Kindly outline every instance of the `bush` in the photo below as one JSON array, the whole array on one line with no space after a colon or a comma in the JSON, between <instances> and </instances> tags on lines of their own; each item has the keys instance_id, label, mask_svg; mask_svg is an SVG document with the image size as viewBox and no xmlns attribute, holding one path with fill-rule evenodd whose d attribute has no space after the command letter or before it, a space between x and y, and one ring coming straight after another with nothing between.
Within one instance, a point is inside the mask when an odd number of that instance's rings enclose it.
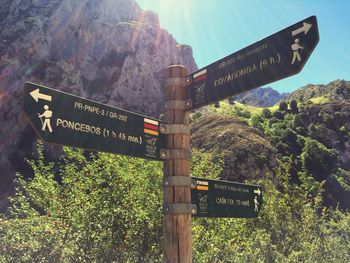
<instances>
[{"instance_id":1,"label":"bush","mask_svg":"<svg viewBox=\"0 0 350 263\"><path fill-rule=\"evenodd\" d=\"M291 184L289 178L292 161L287 158L286 162L280 163L277 169L277 176L279 183L278 189L270 180L259 181L265 187L263 208L258 218L254 219L230 219L202 218L193 220L194 262L291 262L306 262L310 263L317 262L348 262L350 258L349 252L350 231L349 227L350 215L339 211L328 211L320 206L320 191L314 198L304 192L305 191Z\"/></svg>"},{"instance_id":2,"label":"bush","mask_svg":"<svg viewBox=\"0 0 350 263\"><path fill-rule=\"evenodd\" d=\"M236 115L243 118L249 119L251 117L251 113L250 112L239 107L235 107L234 111L235 115Z\"/></svg>"},{"instance_id":3,"label":"bush","mask_svg":"<svg viewBox=\"0 0 350 263\"><path fill-rule=\"evenodd\" d=\"M263 117L268 119L272 117L272 114L270 109L266 108L265 107L262 111L262 115Z\"/></svg>"},{"instance_id":4,"label":"bush","mask_svg":"<svg viewBox=\"0 0 350 263\"><path fill-rule=\"evenodd\" d=\"M288 110L288 106L287 102L283 101L282 100L279 104L279 110L282 112L287 112Z\"/></svg>"},{"instance_id":5,"label":"bush","mask_svg":"<svg viewBox=\"0 0 350 263\"><path fill-rule=\"evenodd\" d=\"M282 111L278 110L276 110L273 114L272 113L273 117L278 118L276 119L283 120L284 119L284 115Z\"/></svg>"},{"instance_id":6,"label":"bush","mask_svg":"<svg viewBox=\"0 0 350 263\"><path fill-rule=\"evenodd\" d=\"M306 138L304 147L303 152L301 155L301 159L305 170L317 180L320 181L327 179L329 175L335 171L337 167L337 155L335 149L327 149L327 147L315 140L308 138Z\"/></svg>"},{"instance_id":7,"label":"bush","mask_svg":"<svg viewBox=\"0 0 350 263\"><path fill-rule=\"evenodd\" d=\"M249 120L249 125L250 125L255 128L261 131L263 131L264 130L262 125L263 121L263 119L258 115L255 114L251 115L251 116Z\"/></svg>"},{"instance_id":8,"label":"bush","mask_svg":"<svg viewBox=\"0 0 350 263\"><path fill-rule=\"evenodd\" d=\"M231 105L234 105L235 104L234 95L233 97L229 97L228 99L228 103Z\"/></svg>"},{"instance_id":9,"label":"bush","mask_svg":"<svg viewBox=\"0 0 350 263\"><path fill-rule=\"evenodd\" d=\"M290 103L290 112L293 114L298 114L299 111L297 101L295 100L291 100Z\"/></svg>"},{"instance_id":10,"label":"bush","mask_svg":"<svg viewBox=\"0 0 350 263\"><path fill-rule=\"evenodd\" d=\"M55 176L53 170L54 164L45 164L41 151L39 160L30 162L35 174L33 180L27 181L20 177L16 195L12 201L12 206L9 212L11 216L2 229L0 240L2 255L24 262L29 258L52 262L93 262L97 261L108 262L116 261L121 262L160 262L162 250L159 245L162 241L161 214L162 205L161 181L162 175L160 163L121 156L104 154L85 156L82 151L65 148L65 155L58 166L59 174L62 179L62 183L58 183L54 180Z\"/></svg>"},{"instance_id":11,"label":"bush","mask_svg":"<svg viewBox=\"0 0 350 263\"><path fill-rule=\"evenodd\" d=\"M38 160L30 162L35 174L32 180L26 181L19 176L17 191L12 203L9 216L0 216L0 262L162 262L162 194L161 190L162 170L162 163L108 154L86 155L82 151L65 148L65 152L60 164L46 163L40 148ZM349 246L350 242L350 213L323 209L321 204L319 192L312 196L297 186L290 183L290 172L294 164L290 158L285 158L276 169L277 186L269 179L262 179L258 183L264 186L262 211L257 219L194 218L192 223L193 239L193 262L214 262L350 262ZM219 178L222 168L222 163L214 164L216 157L194 151L191 171L193 176ZM54 180L58 175L61 179L60 183Z\"/></svg>"}]
</instances>

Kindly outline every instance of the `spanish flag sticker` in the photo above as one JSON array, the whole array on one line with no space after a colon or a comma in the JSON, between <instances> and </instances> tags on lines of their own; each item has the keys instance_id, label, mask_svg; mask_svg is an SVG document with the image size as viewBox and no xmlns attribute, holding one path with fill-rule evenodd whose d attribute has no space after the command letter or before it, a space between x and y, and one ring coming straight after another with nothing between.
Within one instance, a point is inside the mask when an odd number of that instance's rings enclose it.
<instances>
[{"instance_id":1,"label":"spanish flag sticker","mask_svg":"<svg viewBox=\"0 0 350 263\"><path fill-rule=\"evenodd\" d=\"M159 134L158 129L159 131L159 122L151 119L145 118L144 119L144 133L147 134L158 136Z\"/></svg>"},{"instance_id":2,"label":"spanish flag sticker","mask_svg":"<svg viewBox=\"0 0 350 263\"><path fill-rule=\"evenodd\" d=\"M207 181L203 181L197 180L197 182L196 189L199 190L208 191L209 189L209 185Z\"/></svg>"}]
</instances>

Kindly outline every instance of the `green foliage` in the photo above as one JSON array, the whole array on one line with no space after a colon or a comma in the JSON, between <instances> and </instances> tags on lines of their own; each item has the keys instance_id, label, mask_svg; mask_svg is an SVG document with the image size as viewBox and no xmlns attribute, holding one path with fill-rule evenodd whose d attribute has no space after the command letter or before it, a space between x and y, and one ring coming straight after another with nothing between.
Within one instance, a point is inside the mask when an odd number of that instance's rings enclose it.
<instances>
[{"instance_id":1,"label":"green foliage","mask_svg":"<svg viewBox=\"0 0 350 263\"><path fill-rule=\"evenodd\" d=\"M82 151L66 148L60 164L47 163L39 147L39 159L30 163L36 176L27 182L19 176L18 185L9 215L0 217L0 262L162 262L162 195L161 190L162 168L160 163L108 154L86 155ZM257 219L246 219L194 218L192 224L194 262L327 262L350 262L350 215L341 211L324 209L321 205L320 187L311 196L303 188L291 183L290 176L294 163L291 158L285 158L279 164L276 170L277 187L270 179L261 179L258 183L264 186L263 209ZM220 157L193 151L191 176L219 178L223 165Z\"/></svg>"},{"instance_id":2,"label":"green foliage","mask_svg":"<svg viewBox=\"0 0 350 263\"><path fill-rule=\"evenodd\" d=\"M16 196L12 199L12 207L9 212L11 216L2 230L0 244L6 244L7 248L0 248L0 255L4 254L10 258L15 255L22 261L26 263L26 258L39 259L43 262L93 262L97 261L104 262L116 261L121 262L160 262L161 254L161 249L160 245L162 236L161 221L161 164L153 162L113 155L105 154L86 156L79 150L72 150L65 147L65 154L58 168L62 183L57 183L54 179L53 164L45 164L41 153L39 160L30 162L36 176L31 180L27 182L20 178ZM32 226L24 231L25 235L15 229L18 224L20 229L24 229L23 223ZM40 230L40 224L44 229Z\"/></svg>"},{"instance_id":3,"label":"green foliage","mask_svg":"<svg viewBox=\"0 0 350 263\"><path fill-rule=\"evenodd\" d=\"M280 121L278 118L274 117L273 117L269 119L268 122L268 127L272 127L273 124L281 122Z\"/></svg>"},{"instance_id":4,"label":"green foliage","mask_svg":"<svg viewBox=\"0 0 350 263\"><path fill-rule=\"evenodd\" d=\"M191 113L190 116L191 121L195 121L199 119L202 115L202 113L198 111L197 112Z\"/></svg>"},{"instance_id":5,"label":"green foliage","mask_svg":"<svg viewBox=\"0 0 350 263\"><path fill-rule=\"evenodd\" d=\"M228 102L230 105L234 105L235 103L234 96L228 98Z\"/></svg>"},{"instance_id":6,"label":"green foliage","mask_svg":"<svg viewBox=\"0 0 350 263\"><path fill-rule=\"evenodd\" d=\"M211 153L205 153L195 149L193 149L192 152L191 173L190 175L196 177L200 177L212 179L219 179L224 165L224 162L221 156L215 156Z\"/></svg>"},{"instance_id":7,"label":"green foliage","mask_svg":"<svg viewBox=\"0 0 350 263\"><path fill-rule=\"evenodd\" d=\"M333 128L335 126L334 117L334 116L328 113L323 113L322 116L323 120L323 124L324 123L326 127Z\"/></svg>"},{"instance_id":8,"label":"green foliage","mask_svg":"<svg viewBox=\"0 0 350 263\"><path fill-rule=\"evenodd\" d=\"M262 125L263 121L263 120L260 116L260 115L253 114L253 116L252 114L249 120L249 125L261 131L263 131L264 130Z\"/></svg>"},{"instance_id":9,"label":"green foliage","mask_svg":"<svg viewBox=\"0 0 350 263\"><path fill-rule=\"evenodd\" d=\"M319 181L327 179L329 175L335 171L337 167L337 155L335 149L328 149L324 145L313 139L307 138L305 141L305 146L301 155L301 159L304 167L308 173L314 177L315 179Z\"/></svg>"},{"instance_id":10,"label":"green foliage","mask_svg":"<svg viewBox=\"0 0 350 263\"><path fill-rule=\"evenodd\" d=\"M297 114L299 112L298 105L296 100L291 100L290 103L290 112L293 114Z\"/></svg>"},{"instance_id":11,"label":"green foliage","mask_svg":"<svg viewBox=\"0 0 350 263\"><path fill-rule=\"evenodd\" d=\"M344 169L339 169L338 172L339 173L337 177L336 178L337 182L343 187L341 188L345 190L345 191L350 192L350 171L342 170Z\"/></svg>"},{"instance_id":12,"label":"green foliage","mask_svg":"<svg viewBox=\"0 0 350 263\"><path fill-rule=\"evenodd\" d=\"M309 100L311 103L316 104L322 104L329 103L331 101L328 97L320 96L322 97L310 98Z\"/></svg>"},{"instance_id":13,"label":"green foliage","mask_svg":"<svg viewBox=\"0 0 350 263\"><path fill-rule=\"evenodd\" d=\"M262 111L262 116L265 118L271 118L272 116L271 110L267 108L264 108Z\"/></svg>"},{"instance_id":14,"label":"green foliage","mask_svg":"<svg viewBox=\"0 0 350 263\"><path fill-rule=\"evenodd\" d=\"M251 116L251 115L250 111L244 109L239 107L235 107L234 111L235 115L236 115L243 118L249 119Z\"/></svg>"},{"instance_id":15,"label":"green foliage","mask_svg":"<svg viewBox=\"0 0 350 263\"><path fill-rule=\"evenodd\" d=\"M301 113L294 115L292 122L292 128L296 130L299 134L306 135L307 133L308 122L307 121L307 117L305 113Z\"/></svg>"},{"instance_id":16,"label":"green foliage","mask_svg":"<svg viewBox=\"0 0 350 263\"><path fill-rule=\"evenodd\" d=\"M287 112L288 110L288 106L287 102L283 101L282 100L279 104L279 110L282 112Z\"/></svg>"},{"instance_id":17,"label":"green foliage","mask_svg":"<svg viewBox=\"0 0 350 263\"><path fill-rule=\"evenodd\" d=\"M303 190L290 183L289 174L292 163L288 158L285 163L280 163L276 173L280 186L276 188L272 182L266 179L259 182L265 187L263 208L258 218L254 219L211 219L205 218L193 220L194 262L305 262L325 262L348 262L350 258L349 251L350 226L349 228L350 214L337 211L330 211L321 207L320 191L313 198Z\"/></svg>"},{"instance_id":18,"label":"green foliage","mask_svg":"<svg viewBox=\"0 0 350 263\"><path fill-rule=\"evenodd\" d=\"M284 119L284 115L282 111L281 110L278 110L274 111L272 115L274 116L272 117L278 118L276 119L283 120Z\"/></svg>"}]
</instances>

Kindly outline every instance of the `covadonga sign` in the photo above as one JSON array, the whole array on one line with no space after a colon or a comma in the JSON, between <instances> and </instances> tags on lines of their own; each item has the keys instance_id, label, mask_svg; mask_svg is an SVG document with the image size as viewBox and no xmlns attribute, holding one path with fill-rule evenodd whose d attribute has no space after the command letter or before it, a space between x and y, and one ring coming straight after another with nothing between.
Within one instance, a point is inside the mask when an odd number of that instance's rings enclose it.
<instances>
[{"instance_id":1,"label":"covadonga sign","mask_svg":"<svg viewBox=\"0 0 350 263\"><path fill-rule=\"evenodd\" d=\"M188 95L192 102L192 110L226 98L290 76L300 72L316 46L319 40L317 21L316 16L312 16L301 21L232 54L213 63L187 76L187 83L189 84Z\"/></svg>"}]
</instances>

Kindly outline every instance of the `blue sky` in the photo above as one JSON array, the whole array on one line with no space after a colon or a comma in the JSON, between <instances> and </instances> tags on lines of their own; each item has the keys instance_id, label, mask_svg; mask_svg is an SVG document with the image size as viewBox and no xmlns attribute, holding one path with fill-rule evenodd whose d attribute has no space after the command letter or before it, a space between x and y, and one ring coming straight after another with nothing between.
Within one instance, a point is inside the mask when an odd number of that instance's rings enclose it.
<instances>
[{"instance_id":1,"label":"blue sky","mask_svg":"<svg viewBox=\"0 0 350 263\"><path fill-rule=\"evenodd\" d=\"M161 26L174 36L179 43L187 44L192 47L195 60L199 68L204 67L227 55L235 52L299 21L312 15L317 15L320 38L320 41L301 73L267 85L281 92L291 92L310 83L315 84L326 84L336 79L350 80L350 0L310 0L306 1L298 0L291 1L279 0L156 0L135 0L143 9L154 11L158 13Z\"/></svg>"}]
</instances>

